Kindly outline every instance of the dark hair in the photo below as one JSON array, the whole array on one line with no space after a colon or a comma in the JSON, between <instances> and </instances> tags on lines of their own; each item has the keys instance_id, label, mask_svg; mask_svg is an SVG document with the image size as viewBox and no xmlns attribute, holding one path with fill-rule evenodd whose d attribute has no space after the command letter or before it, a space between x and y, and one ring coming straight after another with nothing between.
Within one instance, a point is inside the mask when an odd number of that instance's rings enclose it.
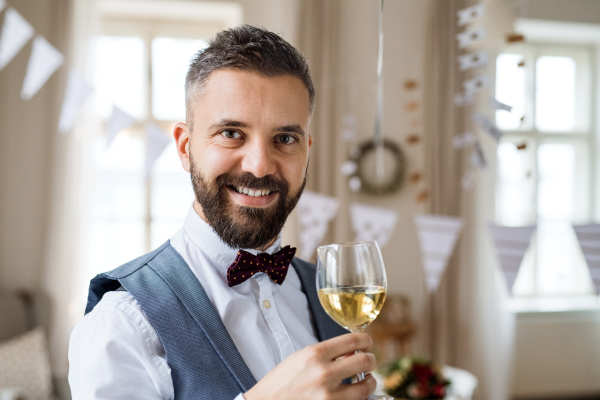
<instances>
[{"instance_id":1,"label":"dark hair","mask_svg":"<svg viewBox=\"0 0 600 400\"><path fill-rule=\"evenodd\" d=\"M315 104L315 91L306 60L297 50L277 34L264 29L245 24L240 26L219 32L209 43L208 47L199 51L191 62L186 78L185 92L186 96L186 121L191 130L193 118L193 104L199 94L201 94L204 83L212 72L222 69L235 69L254 72L269 77L289 75L299 78L307 88L309 96L309 110L312 115Z\"/></svg>"}]
</instances>

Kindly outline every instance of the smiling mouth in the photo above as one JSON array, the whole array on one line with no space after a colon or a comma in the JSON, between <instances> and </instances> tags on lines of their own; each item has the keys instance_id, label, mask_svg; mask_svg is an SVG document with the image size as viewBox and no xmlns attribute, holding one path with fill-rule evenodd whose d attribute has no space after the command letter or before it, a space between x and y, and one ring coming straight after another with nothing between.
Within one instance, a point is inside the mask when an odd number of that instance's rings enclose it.
<instances>
[{"instance_id":1,"label":"smiling mouth","mask_svg":"<svg viewBox=\"0 0 600 400\"><path fill-rule=\"evenodd\" d=\"M249 188L234 186L229 186L231 189L241 194L251 197L259 197L268 196L273 193L274 193L274 191L268 190L262 190Z\"/></svg>"}]
</instances>

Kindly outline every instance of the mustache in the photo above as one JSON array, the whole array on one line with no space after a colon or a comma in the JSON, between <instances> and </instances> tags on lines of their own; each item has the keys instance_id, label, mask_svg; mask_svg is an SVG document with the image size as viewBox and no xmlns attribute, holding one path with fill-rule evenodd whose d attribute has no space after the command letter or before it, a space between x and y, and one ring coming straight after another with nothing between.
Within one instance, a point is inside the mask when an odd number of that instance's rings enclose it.
<instances>
[{"instance_id":1,"label":"mustache","mask_svg":"<svg viewBox=\"0 0 600 400\"><path fill-rule=\"evenodd\" d=\"M229 173L221 175L216 179L217 184L220 188L225 186L244 187L262 190L278 191L284 194L288 192L288 185L285 180L269 175L259 178L248 172L244 172L239 174L233 174Z\"/></svg>"}]
</instances>

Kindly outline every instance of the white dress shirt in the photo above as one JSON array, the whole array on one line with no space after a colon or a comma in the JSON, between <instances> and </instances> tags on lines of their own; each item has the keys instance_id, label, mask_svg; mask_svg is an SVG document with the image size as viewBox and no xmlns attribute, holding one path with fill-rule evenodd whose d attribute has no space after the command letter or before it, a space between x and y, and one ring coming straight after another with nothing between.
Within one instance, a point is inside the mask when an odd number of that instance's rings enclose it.
<instances>
[{"instance_id":1,"label":"white dress shirt","mask_svg":"<svg viewBox=\"0 0 600 400\"><path fill-rule=\"evenodd\" d=\"M289 268L286 278L281 286L275 283L264 273L257 273L243 283L230 288L227 283L227 268L235 260L238 249L231 248L223 242L209 225L191 208L181 229L171 239L171 245L183 258L203 286L208 297L215 307L235 345L257 381L261 379L280 362L294 352L317 342L316 336L306 297L301 289L301 283L294 268ZM91 313L82 319L72 332L69 349L69 378L73 399L174 399L174 391L170 368L167 363L164 349L155 331L134 298L126 291L107 292ZM265 252L272 253L280 249L280 238ZM234 400L244 400L241 392ZM257 250L246 250L257 255Z\"/></svg>"}]
</instances>

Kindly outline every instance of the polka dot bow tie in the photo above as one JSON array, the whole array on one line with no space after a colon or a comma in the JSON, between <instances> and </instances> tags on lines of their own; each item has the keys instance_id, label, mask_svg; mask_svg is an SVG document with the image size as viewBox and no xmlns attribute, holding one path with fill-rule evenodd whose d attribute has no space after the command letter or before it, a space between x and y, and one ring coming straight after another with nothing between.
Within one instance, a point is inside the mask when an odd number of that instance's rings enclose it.
<instances>
[{"instance_id":1,"label":"polka dot bow tie","mask_svg":"<svg viewBox=\"0 0 600 400\"><path fill-rule=\"evenodd\" d=\"M296 253L296 248L291 248L288 245L272 255L265 253L261 253L256 256L243 250L239 250L236 259L229 267L227 273L228 285L231 287L242 283L255 274L261 272L266 273L275 283L282 284L286 276L290 263Z\"/></svg>"}]
</instances>

